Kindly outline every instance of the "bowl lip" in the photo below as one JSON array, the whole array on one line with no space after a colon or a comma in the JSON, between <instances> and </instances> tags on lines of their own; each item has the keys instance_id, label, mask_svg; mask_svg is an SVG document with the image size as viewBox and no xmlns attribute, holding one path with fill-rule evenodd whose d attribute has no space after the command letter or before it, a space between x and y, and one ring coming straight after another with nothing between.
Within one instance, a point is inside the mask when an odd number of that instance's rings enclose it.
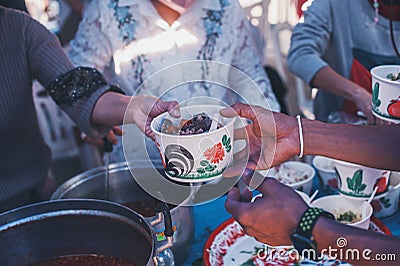
<instances>
[{"instance_id":1,"label":"bowl lip","mask_svg":"<svg viewBox=\"0 0 400 266\"><path fill-rule=\"evenodd\" d=\"M333 162L334 159L328 157L317 155L313 157L312 164L318 171L319 171L327 173L332 173L336 174L334 168L330 169L324 168L319 167L315 162L317 161L315 160L328 160Z\"/></svg>"},{"instance_id":2,"label":"bowl lip","mask_svg":"<svg viewBox=\"0 0 400 266\"><path fill-rule=\"evenodd\" d=\"M186 135L176 135L163 133L158 130L156 130L155 125L156 121L157 121L168 114L168 112L165 112L157 116L151 121L150 126L151 129L154 134L163 137L179 138L186 139L190 139L194 137L202 136L206 136L213 135L222 131L230 131L226 129L230 127L233 125L234 121L234 117L232 118L225 118L230 120L227 124L220 128L215 130L203 133L198 134ZM191 106L186 106L181 108L181 111L190 108L205 106L212 107L217 107L221 109L226 108L225 106L215 105L189 105Z\"/></svg>"},{"instance_id":3,"label":"bowl lip","mask_svg":"<svg viewBox=\"0 0 400 266\"><path fill-rule=\"evenodd\" d=\"M386 82L390 84L399 86L400 89L400 82L398 81L393 81L383 77L377 75L375 72L380 69L387 68L398 68L400 72L400 65L378 65L380 66L376 66L371 69L370 72L372 76L373 77L377 79L382 82Z\"/></svg>"},{"instance_id":4,"label":"bowl lip","mask_svg":"<svg viewBox=\"0 0 400 266\"><path fill-rule=\"evenodd\" d=\"M312 207L318 207L314 205L323 200L333 200L332 203L336 203L338 201L334 201L337 199L341 199L349 201L354 201L355 203L360 202L361 202L361 200L353 199L354 198L345 197L341 194L337 195L327 195L316 199L312 201L311 206ZM370 219L373 213L373 208L371 204L364 200L361 204L363 204L367 206L368 210L367 214L365 217L358 221L354 223L350 223L347 225L358 225ZM333 206L334 206L334 204L330 205ZM331 210L326 210L326 209L324 210L329 211Z\"/></svg>"},{"instance_id":5,"label":"bowl lip","mask_svg":"<svg viewBox=\"0 0 400 266\"><path fill-rule=\"evenodd\" d=\"M362 168L370 170L382 171L386 171L390 172L392 171L388 170L376 168L371 167L363 165L350 162L336 159L332 159L334 163L345 167L355 167ZM336 165L335 166L336 168Z\"/></svg>"},{"instance_id":6,"label":"bowl lip","mask_svg":"<svg viewBox=\"0 0 400 266\"><path fill-rule=\"evenodd\" d=\"M375 195L372 200L378 200L382 198L386 197L390 195L395 194L394 192L396 191L393 186L389 184L384 192ZM369 199L369 197L355 197L344 194L339 191L339 194L342 196L351 200L352 199L360 201L365 201Z\"/></svg>"},{"instance_id":7,"label":"bowl lip","mask_svg":"<svg viewBox=\"0 0 400 266\"><path fill-rule=\"evenodd\" d=\"M316 172L314 168L309 164L304 162L294 161L287 161L281 164L287 164L285 163L292 164L301 165L306 167L310 169L312 174L306 179L299 182L294 183L290 184L286 184L290 187L293 187L305 184L313 180L316 174ZM271 170L275 172L273 177L275 178L275 175L276 171L273 167L265 171L271 171Z\"/></svg>"}]
</instances>

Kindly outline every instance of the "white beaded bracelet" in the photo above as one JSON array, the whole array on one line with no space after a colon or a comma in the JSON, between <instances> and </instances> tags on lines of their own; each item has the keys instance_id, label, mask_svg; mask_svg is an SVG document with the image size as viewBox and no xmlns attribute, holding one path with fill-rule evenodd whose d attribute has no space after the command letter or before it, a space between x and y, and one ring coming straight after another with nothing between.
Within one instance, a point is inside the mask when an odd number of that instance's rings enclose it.
<instances>
[{"instance_id":1,"label":"white beaded bracelet","mask_svg":"<svg viewBox=\"0 0 400 266\"><path fill-rule=\"evenodd\" d=\"M299 134L300 146L300 152L298 156L300 158L304 157L303 156L304 148L304 144L303 133L301 119L300 115L297 115L296 118L297 118Z\"/></svg>"}]
</instances>

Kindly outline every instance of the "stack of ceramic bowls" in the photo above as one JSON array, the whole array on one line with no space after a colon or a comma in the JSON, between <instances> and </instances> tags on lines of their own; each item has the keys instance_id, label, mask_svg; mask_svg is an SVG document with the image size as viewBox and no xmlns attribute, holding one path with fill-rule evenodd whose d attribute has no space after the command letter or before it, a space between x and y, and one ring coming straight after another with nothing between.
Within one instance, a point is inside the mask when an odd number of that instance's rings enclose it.
<instances>
[{"instance_id":1,"label":"stack of ceramic bowls","mask_svg":"<svg viewBox=\"0 0 400 266\"><path fill-rule=\"evenodd\" d=\"M392 173L386 170L372 168L352 163L337 160L333 160L335 170L336 170L339 177L339 193L345 197L357 200L368 200L372 195L376 188L376 193L371 203L374 208L377 217L384 217L392 214L397 211L400 178L399 173Z\"/></svg>"},{"instance_id":2,"label":"stack of ceramic bowls","mask_svg":"<svg viewBox=\"0 0 400 266\"><path fill-rule=\"evenodd\" d=\"M390 216L394 214L398 211L399 204L400 186L400 172L391 172L390 178L389 185L387 189L384 193L375 196L371 203L374 211L374 215L379 218L384 218Z\"/></svg>"},{"instance_id":3,"label":"stack of ceramic bowls","mask_svg":"<svg viewBox=\"0 0 400 266\"><path fill-rule=\"evenodd\" d=\"M350 197L363 198L368 199L372 194L376 186L377 188L376 196L386 191L388 186L389 182L390 171L385 170L377 169L343 161L337 160L333 160L334 166L338 174L339 178L339 191L340 193Z\"/></svg>"},{"instance_id":4,"label":"stack of ceramic bowls","mask_svg":"<svg viewBox=\"0 0 400 266\"><path fill-rule=\"evenodd\" d=\"M313 166L317 171L319 182L320 190L324 192L326 194L337 194L338 192L338 178L339 178L334 168L333 159L327 157L319 156L314 156L312 163Z\"/></svg>"},{"instance_id":5,"label":"stack of ceramic bowls","mask_svg":"<svg viewBox=\"0 0 400 266\"><path fill-rule=\"evenodd\" d=\"M383 66L378 66L371 69L372 81L372 109L373 115L382 120L387 121L391 123L399 124L400 122L400 65L381 65Z\"/></svg>"},{"instance_id":6,"label":"stack of ceramic bowls","mask_svg":"<svg viewBox=\"0 0 400 266\"><path fill-rule=\"evenodd\" d=\"M374 116L381 120L395 124L400 124L400 65L381 65L371 69L372 81L372 112ZM374 209L374 215L379 218L387 217L397 212L400 192L400 172L391 172L389 184L386 190L374 197L371 203Z\"/></svg>"},{"instance_id":7,"label":"stack of ceramic bowls","mask_svg":"<svg viewBox=\"0 0 400 266\"><path fill-rule=\"evenodd\" d=\"M263 171L259 172L264 176L274 177L281 182L291 187L296 190L303 192L308 195L310 195L312 191L313 183L314 178L316 175L314 168L310 165L304 162L294 161L288 161L283 163L279 166Z\"/></svg>"}]
</instances>

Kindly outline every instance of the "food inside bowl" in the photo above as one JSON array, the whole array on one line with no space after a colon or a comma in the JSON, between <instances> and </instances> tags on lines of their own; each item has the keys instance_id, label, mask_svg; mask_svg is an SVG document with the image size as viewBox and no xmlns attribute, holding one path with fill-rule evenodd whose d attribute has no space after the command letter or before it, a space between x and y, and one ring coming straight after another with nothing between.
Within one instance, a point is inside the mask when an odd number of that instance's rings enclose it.
<instances>
[{"instance_id":1,"label":"food inside bowl","mask_svg":"<svg viewBox=\"0 0 400 266\"><path fill-rule=\"evenodd\" d=\"M166 134L179 135L191 135L203 133L208 132L210 129L213 119L209 117L206 113L201 113L193 115L192 119L186 120L188 119L181 119L179 125L175 125L170 119L164 119L164 122L162 123L161 132ZM222 128L224 126L218 122L216 129Z\"/></svg>"},{"instance_id":2,"label":"food inside bowl","mask_svg":"<svg viewBox=\"0 0 400 266\"><path fill-rule=\"evenodd\" d=\"M37 263L31 264L34 266L48 266L71 265L84 266L89 265L108 265L113 266L111 265L126 266L134 266L134 264L119 258L116 258L107 256L91 254L85 255L74 255L57 257L49 259Z\"/></svg>"},{"instance_id":3,"label":"food inside bowl","mask_svg":"<svg viewBox=\"0 0 400 266\"><path fill-rule=\"evenodd\" d=\"M396 73L398 74L393 73L389 73L386 77L392 81L400 81L400 72Z\"/></svg>"},{"instance_id":4,"label":"food inside bowl","mask_svg":"<svg viewBox=\"0 0 400 266\"><path fill-rule=\"evenodd\" d=\"M335 218L336 220L346 224L353 223L363 220L361 214L357 214L350 210L349 211L341 212L335 212Z\"/></svg>"},{"instance_id":5,"label":"food inside bowl","mask_svg":"<svg viewBox=\"0 0 400 266\"><path fill-rule=\"evenodd\" d=\"M283 165L279 166L278 170L275 175L275 178L279 181L287 185L289 185L297 183L305 180L309 177L304 171L298 170L289 166L288 166Z\"/></svg>"}]
</instances>

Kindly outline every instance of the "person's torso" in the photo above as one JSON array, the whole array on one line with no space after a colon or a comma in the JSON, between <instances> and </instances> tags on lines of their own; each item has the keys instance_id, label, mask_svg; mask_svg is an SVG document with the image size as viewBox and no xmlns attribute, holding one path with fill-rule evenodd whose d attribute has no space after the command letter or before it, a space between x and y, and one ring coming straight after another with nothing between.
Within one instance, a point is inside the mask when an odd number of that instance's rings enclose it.
<instances>
[{"instance_id":1,"label":"person's torso","mask_svg":"<svg viewBox=\"0 0 400 266\"><path fill-rule=\"evenodd\" d=\"M167 24L165 20L159 15L150 1L134 1L119 1L117 5L108 5L109 20L113 23L107 29L108 39L110 40L113 54L112 63L110 67L120 86L127 92L133 94L142 83L151 76L167 67L184 62L195 60L212 60L227 64L231 63L233 57L237 31L236 25L232 25L236 20L233 11L239 6L231 1L210 0L212 1L197 1L171 25ZM146 94L161 95L165 88L162 87L162 78L159 83L146 88L141 88ZM194 96L203 94L201 86L196 85L194 89L190 90ZM185 68L180 75L185 76ZM179 95L170 95L172 98Z\"/></svg>"}]
</instances>

